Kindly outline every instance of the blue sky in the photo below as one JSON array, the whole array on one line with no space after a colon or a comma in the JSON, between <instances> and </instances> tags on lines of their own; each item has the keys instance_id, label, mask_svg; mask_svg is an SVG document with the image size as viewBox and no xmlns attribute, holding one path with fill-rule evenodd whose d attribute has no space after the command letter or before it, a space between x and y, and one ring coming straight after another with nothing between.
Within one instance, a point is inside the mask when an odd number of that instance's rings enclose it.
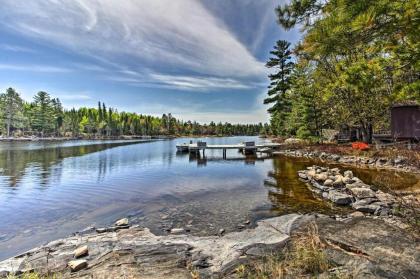
<instances>
[{"instance_id":1,"label":"blue sky","mask_svg":"<svg viewBox=\"0 0 420 279\"><path fill-rule=\"evenodd\" d=\"M96 106L99 100L120 110L156 115L170 112L178 118L203 122L216 121L227 121L235 123L254 123L267 121L266 107L262 103L268 82L266 77L267 71L263 64L276 40L285 39L294 43L300 38L296 30L285 32L276 23L274 7L285 2L268 0L52 0L2 0L0 11L0 88L3 92L8 87L15 87L25 100L31 100L36 92L43 90L61 99L65 107Z\"/></svg>"}]
</instances>

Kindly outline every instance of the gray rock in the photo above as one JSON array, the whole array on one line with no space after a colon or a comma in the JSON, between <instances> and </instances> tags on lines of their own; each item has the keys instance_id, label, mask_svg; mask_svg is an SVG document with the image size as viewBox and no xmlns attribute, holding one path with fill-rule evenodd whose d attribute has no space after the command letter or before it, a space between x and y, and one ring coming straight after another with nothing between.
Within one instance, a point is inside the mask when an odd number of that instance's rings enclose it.
<instances>
[{"instance_id":1,"label":"gray rock","mask_svg":"<svg viewBox=\"0 0 420 279\"><path fill-rule=\"evenodd\" d=\"M355 197L359 199L371 198L375 198L376 197L375 192L368 188L351 188L350 190Z\"/></svg>"},{"instance_id":2,"label":"gray rock","mask_svg":"<svg viewBox=\"0 0 420 279\"><path fill-rule=\"evenodd\" d=\"M381 206L376 204L367 204L353 203L352 206L355 210L365 213L368 213L372 214L380 210Z\"/></svg>"},{"instance_id":3,"label":"gray rock","mask_svg":"<svg viewBox=\"0 0 420 279\"><path fill-rule=\"evenodd\" d=\"M70 268L72 272L76 272L83 269L87 267L87 265L88 265L86 260L73 260L68 263L68 265Z\"/></svg>"},{"instance_id":4,"label":"gray rock","mask_svg":"<svg viewBox=\"0 0 420 279\"><path fill-rule=\"evenodd\" d=\"M174 228L170 230L170 233L173 234L180 234L185 233L185 229L183 228Z\"/></svg>"},{"instance_id":5,"label":"gray rock","mask_svg":"<svg viewBox=\"0 0 420 279\"><path fill-rule=\"evenodd\" d=\"M331 187L334 181L331 179L327 179L326 181L325 179L324 186L325 186L329 187L330 185Z\"/></svg>"},{"instance_id":6,"label":"gray rock","mask_svg":"<svg viewBox=\"0 0 420 279\"><path fill-rule=\"evenodd\" d=\"M298 172L298 176L302 179L307 180L308 179L308 175L304 172Z\"/></svg>"},{"instance_id":7,"label":"gray rock","mask_svg":"<svg viewBox=\"0 0 420 279\"><path fill-rule=\"evenodd\" d=\"M333 168L329 170L332 172L330 173L336 174L340 174L340 172L339 168Z\"/></svg>"},{"instance_id":8,"label":"gray rock","mask_svg":"<svg viewBox=\"0 0 420 279\"><path fill-rule=\"evenodd\" d=\"M331 154L331 159L334 161L338 161L342 158L338 155L334 155L336 154L332 155Z\"/></svg>"},{"instance_id":9,"label":"gray rock","mask_svg":"<svg viewBox=\"0 0 420 279\"><path fill-rule=\"evenodd\" d=\"M75 250L74 250L73 254L75 258L83 257L84 256L88 255L88 246L86 245L80 247Z\"/></svg>"},{"instance_id":10,"label":"gray rock","mask_svg":"<svg viewBox=\"0 0 420 279\"><path fill-rule=\"evenodd\" d=\"M344 178L343 176L339 175L337 175L335 180L332 185L332 186L336 188L340 188L344 186L343 178Z\"/></svg>"},{"instance_id":11,"label":"gray rock","mask_svg":"<svg viewBox=\"0 0 420 279\"><path fill-rule=\"evenodd\" d=\"M98 233L103 233L107 232L107 228L97 228L96 231Z\"/></svg>"},{"instance_id":12,"label":"gray rock","mask_svg":"<svg viewBox=\"0 0 420 279\"><path fill-rule=\"evenodd\" d=\"M353 172L349 170L348 170L344 172L344 176L349 178L352 179L353 177Z\"/></svg>"},{"instance_id":13,"label":"gray rock","mask_svg":"<svg viewBox=\"0 0 420 279\"><path fill-rule=\"evenodd\" d=\"M315 180L319 182L323 182L328 179L328 174L325 172L317 174L314 177Z\"/></svg>"},{"instance_id":14,"label":"gray rock","mask_svg":"<svg viewBox=\"0 0 420 279\"><path fill-rule=\"evenodd\" d=\"M368 205L378 201L378 199L374 198L366 198L364 199L358 200L353 204L361 206L364 205Z\"/></svg>"},{"instance_id":15,"label":"gray rock","mask_svg":"<svg viewBox=\"0 0 420 279\"><path fill-rule=\"evenodd\" d=\"M124 218L122 219L121 219L115 222L115 225L118 226L125 226L129 224L129 222L128 218Z\"/></svg>"},{"instance_id":16,"label":"gray rock","mask_svg":"<svg viewBox=\"0 0 420 279\"><path fill-rule=\"evenodd\" d=\"M352 212L349 216L354 218L357 217L363 217L365 216L362 212L358 211L354 211L356 212Z\"/></svg>"},{"instance_id":17,"label":"gray rock","mask_svg":"<svg viewBox=\"0 0 420 279\"><path fill-rule=\"evenodd\" d=\"M352 178L345 176L342 180L344 184L351 184L355 182Z\"/></svg>"},{"instance_id":18,"label":"gray rock","mask_svg":"<svg viewBox=\"0 0 420 279\"><path fill-rule=\"evenodd\" d=\"M352 204L352 198L350 195L333 190L329 192L328 197L331 201L338 205L349 205L351 202Z\"/></svg>"},{"instance_id":19,"label":"gray rock","mask_svg":"<svg viewBox=\"0 0 420 279\"><path fill-rule=\"evenodd\" d=\"M394 159L394 164L397 165L403 164L406 160L404 157L398 156L398 157Z\"/></svg>"},{"instance_id":20,"label":"gray rock","mask_svg":"<svg viewBox=\"0 0 420 279\"><path fill-rule=\"evenodd\" d=\"M327 256L331 261L342 267L346 268L347 272L345 277L358 279L373 278L396 278L417 279L420 272L420 264L419 266L420 255L418 247L418 238L413 234L408 231L389 224L380 219L364 218L353 218L347 222L332 221L325 219L319 219L316 221L321 239L335 245L326 250Z\"/></svg>"}]
</instances>

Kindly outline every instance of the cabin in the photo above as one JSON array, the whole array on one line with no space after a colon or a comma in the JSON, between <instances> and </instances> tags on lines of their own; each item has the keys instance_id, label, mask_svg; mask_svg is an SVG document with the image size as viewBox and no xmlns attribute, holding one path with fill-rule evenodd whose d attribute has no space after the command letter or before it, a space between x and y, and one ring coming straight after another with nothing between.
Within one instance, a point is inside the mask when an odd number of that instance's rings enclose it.
<instances>
[{"instance_id":1,"label":"cabin","mask_svg":"<svg viewBox=\"0 0 420 279\"><path fill-rule=\"evenodd\" d=\"M378 143L392 142L397 141L401 141L420 142L420 105L415 103L409 104L397 104L391 107L391 120L390 118L391 129L386 131L374 131L373 136L373 140ZM359 141L363 141L362 132L360 127L356 125L342 125L339 130L339 132L336 137L338 143Z\"/></svg>"},{"instance_id":2,"label":"cabin","mask_svg":"<svg viewBox=\"0 0 420 279\"><path fill-rule=\"evenodd\" d=\"M395 140L403 141L402 140L414 141L418 142L420 139L420 104L396 104L391 109L391 137Z\"/></svg>"},{"instance_id":3,"label":"cabin","mask_svg":"<svg viewBox=\"0 0 420 279\"><path fill-rule=\"evenodd\" d=\"M336 135L337 142L340 143L351 142L358 141L362 141L362 135L361 128L357 126L351 125L342 125L339 130L339 131Z\"/></svg>"}]
</instances>

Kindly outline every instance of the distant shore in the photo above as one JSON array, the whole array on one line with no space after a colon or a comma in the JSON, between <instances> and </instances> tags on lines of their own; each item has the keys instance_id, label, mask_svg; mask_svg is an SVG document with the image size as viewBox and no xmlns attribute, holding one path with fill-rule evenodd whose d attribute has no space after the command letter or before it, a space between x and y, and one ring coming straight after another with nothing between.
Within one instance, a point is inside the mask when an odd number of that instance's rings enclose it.
<instances>
[{"instance_id":1,"label":"distant shore","mask_svg":"<svg viewBox=\"0 0 420 279\"><path fill-rule=\"evenodd\" d=\"M125 140L148 139L167 139L176 138L176 136L165 136L159 135L161 136L128 136L106 137L0 137L0 142L13 142L36 141L61 141L82 140Z\"/></svg>"},{"instance_id":2,"label":"distant shore","mask_svg":"<svg viewBox=\"0 0 420 279\"><path fill-rule=\"evenodd\" d=\"M192 138L215 137L231 137L228 135L157 135L149 136L127 135L121 136L115 136L105 137L107 136L99 137L89 137L85 136L73 137L34 137L36 136L30 137L0 137L0 142L13 142L34 141L60 141L83 140L126 140L147 139L145 140L152 139L164 139L187 138ZM246 134L242 136L247 136Z\"/></svg>"}]
</instances>

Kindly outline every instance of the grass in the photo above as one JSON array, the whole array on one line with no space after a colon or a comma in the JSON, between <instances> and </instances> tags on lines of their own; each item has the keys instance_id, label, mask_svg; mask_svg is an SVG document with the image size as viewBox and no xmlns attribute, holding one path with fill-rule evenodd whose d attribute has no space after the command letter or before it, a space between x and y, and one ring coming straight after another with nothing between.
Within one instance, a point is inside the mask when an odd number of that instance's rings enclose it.
<instances>
[{"instance_id":1,"label":"grass","mask_svg":"<svg viewBox=\"0 0 420 279\"><path fill-rule=\"evenodd\" d=\"M58 279L62 278L61 276L57 274L49 275L43 275L39 273L35 272L26 272L20 275L9 275L5 278L8 279Z\"/></svg>"},{"instance_id":2,"label":"grass","mask_svg":"<svg viewBox=\"0 0 420 279\"><path fill-rule=\"evenodd\" d=\"M288 278L303 278L316 276L329 270L334 267L328 259L324 249L325 247L319 236L316 224L311 224L305 232L293 236L290 245L283 251L266 256L262 260L246 265L239 266L236 270L236 274L238 278L259 279L268 279L275 278L279 279ZM345 275L332 274L330 278L350 278Z\"/></svg>"}]
</instances>

